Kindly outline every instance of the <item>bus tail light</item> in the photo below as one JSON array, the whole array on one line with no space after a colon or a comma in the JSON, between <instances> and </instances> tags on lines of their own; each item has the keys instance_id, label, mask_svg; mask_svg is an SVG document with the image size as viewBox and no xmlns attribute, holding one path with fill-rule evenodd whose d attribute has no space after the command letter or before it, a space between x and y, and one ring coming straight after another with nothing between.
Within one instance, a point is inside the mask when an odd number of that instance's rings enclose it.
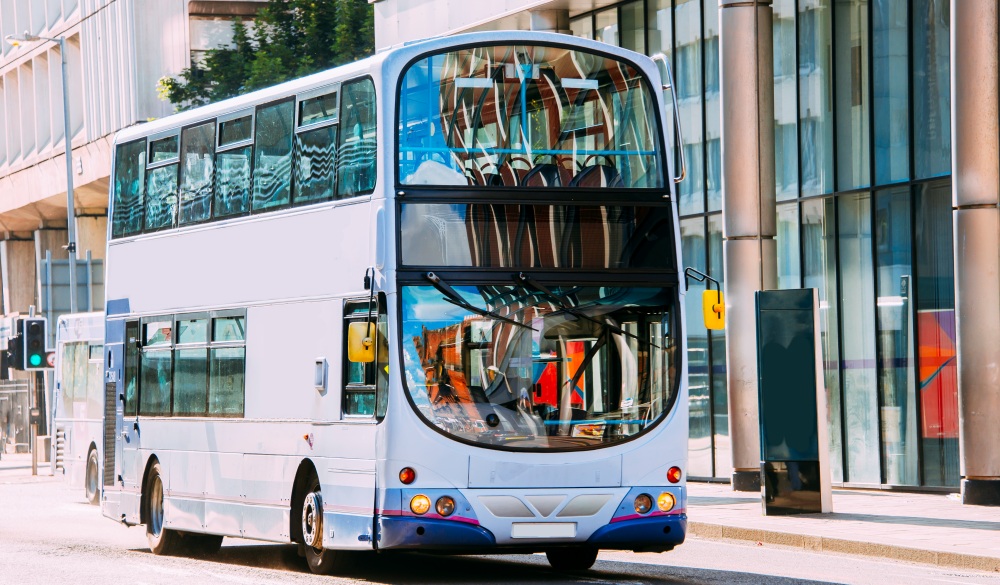
<instances>
[{"instance_id":1,"label":"bus tail light","mask_svg":"<svg viewBox=\"0 0 1000 585\"><path fill-rule=\"evenodd\" d=\"M399 471L399 479L403 484L408 485L414 482L416 477L416 473L411 467L405 467Z\"/></svg>"},{"instance_id":2,"label":"bus tail light","mask_svg":"<svg viewBox=\"0 0 1000 585\"><path fill-rule=\"evenodd\" d=\"M677 483L681 480L682 474L682 470L678 467L674 466L669 469L667 473L667 478L670 483Z\"/></svg>"},{"instance_id":3,"label":"bus tail light","mask_svg":"<svg viewBox=\"0 0 1000 585\"><path fill-rule=\"evenodd\" d=\"M667 512L671 511L674 507L676 503L676 499L670 492L661 493L657 500L657 506L661 512Z\"/></svg>"},{"instance_id":4,"label":"bus tail light","mask_svg":"<svg viewBox=\"0 0 1000 585\"><path fill-rule=\"evenodd\" d=\"M652 497L646 494L639 494L634 501L634 508L637 513L643 515L649 513L652 508Z\"/></svg>"},{"instance_id":5,"label":"bus tail light","mask_svg":"<svg viewBox=\"0 0 1000 585\"><path fill-rule=\"evenodd\" d=\"M449 496L442 496L437 501L435 507L438 514L443 517L450 516L455 510L455 500Z\"/></svg>"},{"instance_id":6,"label":"bus tail light","mask_svg":"<svg viewBox=\"0 0 1000 585\"><path fill-rule=\"evenodd\" d=\"M417 515L422 515L428 512L430 508L430 499L426 496L421 494L413 497L410 502L410 508L413 513Z\"/></svg>"}]
</instances>

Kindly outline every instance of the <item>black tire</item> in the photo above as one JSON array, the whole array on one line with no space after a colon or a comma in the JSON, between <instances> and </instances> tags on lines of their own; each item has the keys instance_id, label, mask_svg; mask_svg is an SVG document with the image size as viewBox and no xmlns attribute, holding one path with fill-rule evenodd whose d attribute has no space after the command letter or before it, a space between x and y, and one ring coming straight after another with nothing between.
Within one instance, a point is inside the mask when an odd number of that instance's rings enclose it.
<instances>
[{"instance_id":1,"label":"black tire","mask_svg":"<svg viewBox=\"0 0 1000 585\"><path fill-rule=\"evenodd\" d=\"M195 557L203 557L217 554L221 548L224 536L219 535L192 533L184 533L182 537L182 543L185 554Z\"/></svg>"},{"instance_id":2,"label":"black tire","mask_svg":"<svg viewBox=\"0 0 1000 585\"><path fill-rule=\"evenodd\" d=\"M583 546L585 547L552 549L545 552L552 569L563 571L584 571L589 569L595 564L598 553L598 548Z\"/></svg>"},{"instance_id":3,"label":"black tire","mask_svg":"<svg viewBox=\"0 0 1000 585\"><path fill-rule=\"evenodd\" d=\"M319 528L309 531L303 526L303 538L308 539L311 531L318 536L316 543L320 546L315 546L307 543L303 546L306 560L309 569L313 574L328 575L344 572L349 565L348 554L344 551L329 550L322 547L323 536L322 519L320 518L317 524L313 524ZM313 494L318 494L320 503L322 498L320 482L314 471L310 475L302 501L298 503L297 509L303 512L301 521L305 524L307 515L311 514L310 508L307 503Z\"/></svg>"},{"instance_id":4,"label":"black tire","mask_svg":"<svg viewBox=\"0 0 1000 585\"><path fill-rule=\"evenodd\" d=\"M181 535L175 530L164 528L163 485L161 478L161 467L159 462L155 462L150 470L145 486L146 517L146 536L151 551L156 555L170 555L177 554L182 548Z\"/></svg>"},{"instance_id":5,"label":"black tire","mask_svg":"<svg viewBox=\"0 0 1000 585\"><path fill-rule=\"evenodd\" d=\"M84 481L85 485L85 495L88 502L94 505L100 504L100 486L98 457L96 449L91 449L88 455L87 464Z\"/></svg>"}]
</instances>

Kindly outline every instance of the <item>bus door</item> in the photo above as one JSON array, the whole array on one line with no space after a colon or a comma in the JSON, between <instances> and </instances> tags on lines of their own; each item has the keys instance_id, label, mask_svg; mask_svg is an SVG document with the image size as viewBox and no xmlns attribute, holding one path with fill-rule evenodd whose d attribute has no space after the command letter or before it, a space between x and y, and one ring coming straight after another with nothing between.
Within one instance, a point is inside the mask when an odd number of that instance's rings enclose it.
<instances>
[{"instance_id":1,"label":"bus door","mask_svg":"<svg viewBox=\"0 0 1000 585\"><path fill-rule=\"evenodd\" d=\"M105 352L103 437L102 486L102 510L105 516L117 520L121 520L121 507L122 485L119 479L122 474L122 446L121 433L123 428L124 404L124 388L123 384L125 332L125 320L110 320L105 322Z\"/></svg>"},{"instance_id":2,"label":"bus door","mask_svg":"<svg viewBox=\"0 0 1000 585\"><path fill-rule=\"evenodd\" d=\"M117 429L116 460L121 462L118 468L116 480L122 488L121 507L120 513L123 520L130 524L138 524L140 520L141 481L140 456L140 429L138 421L139 398L139 368L141 345L140 327L138 321L129 321L124 323L124 337L122 363L122 378L118 386L119 390L118 400L123 406Z\"/></svg>"}]
</instances>

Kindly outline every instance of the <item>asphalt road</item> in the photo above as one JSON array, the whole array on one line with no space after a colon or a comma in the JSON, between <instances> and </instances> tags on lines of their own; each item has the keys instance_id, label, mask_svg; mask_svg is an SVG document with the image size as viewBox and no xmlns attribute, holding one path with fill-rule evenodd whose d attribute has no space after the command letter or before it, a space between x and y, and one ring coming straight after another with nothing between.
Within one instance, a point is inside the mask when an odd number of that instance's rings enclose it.
<instances>
[{"instance_id":1,"label":"asphalt road","mask_svg":"<svg viewBox=\"0 0 1000 585\"><path fill-rule=\"evenodd\" d=\"M84 503L82 489L65 485L60 479L16 476L0 472L0 583L26 585L60 583L104 585L108 583L191 585L205 583L238 584L357 583L469 585L474 584L621 584L625 585L704 584L876 583L880 584L981 583L1000 585L1000 574L989 574L778 547L697 539L691 539L673 552L661 554L602 552L594 569L581 573L553 572L543 556L448 557L413 554L380 554L358 558L354 570L340 577L322 577L309 574L292 547L226 538L221 552L209 558L157 557L147 551L143 527L127 528L103 517L97 507Z\"/></svg>"}]
</instances>

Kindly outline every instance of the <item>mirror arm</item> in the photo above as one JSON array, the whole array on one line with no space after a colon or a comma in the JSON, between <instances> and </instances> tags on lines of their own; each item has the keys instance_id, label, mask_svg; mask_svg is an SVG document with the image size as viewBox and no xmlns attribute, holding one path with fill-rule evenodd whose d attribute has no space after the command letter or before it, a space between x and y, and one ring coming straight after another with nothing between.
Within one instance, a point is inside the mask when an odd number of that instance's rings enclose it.
<instances>
[{"instance_id":1,"label":"mirror arm","mask_svg":"<svg viewBox=\"0 0 1000 585\"><path fill-rule=\"evenodd\" d=\"M686 281L685 284L687 285L688 280L694 279L697 282L704 282L707 280L714 284L717 291L717 298L719 303L721 303L721 285L719 281L700 271L690 267L687 267L684 272Z\"/></svg>"}]
</instances>

